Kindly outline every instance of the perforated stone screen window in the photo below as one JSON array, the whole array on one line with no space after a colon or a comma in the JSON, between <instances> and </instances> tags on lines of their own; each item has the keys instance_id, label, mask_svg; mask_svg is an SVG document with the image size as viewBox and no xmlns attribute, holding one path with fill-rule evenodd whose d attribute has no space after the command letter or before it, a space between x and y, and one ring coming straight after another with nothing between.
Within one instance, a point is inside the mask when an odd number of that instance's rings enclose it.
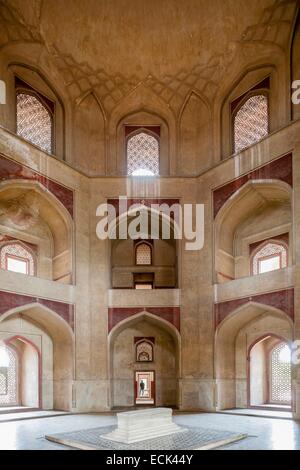
<instances>
[{"instance_id":1,"label":"perforated stone screen window","mask_svg":"<svg viewBox=\"0 0 300 470\"><path fill-rule=\"evenodd\" d=\"M17 363L17 359L15 353L12 352L10 348L4 346L0 346L0 406L11 406L17 404L18 390Z\"/></svg>"},{"instance_id":2,"label":"perforated stone screen window","mask_svg":"<svg viewBox=\"0 0 300 470\"><path fill-rule=\"evenodd\" d=\"M8 368L6 367L0 367L0 396L7 395L8 391Z\"/></svg>"},{"instance_id":3,"label":"perforated stone screen window","mask_svg":"<svg viewBox=\"0 0 300 470\"><path fill-rule=\"evenodd\" d=\"M156 138L144 132L141 132L129 138L127 142L127 175L159 175L159 143Z\"/></svg>"},{"instance_id":4,"label":"perforated stone screen window","mask_svg":"<svg viewBox=\"0 0 300 470\"><path fill-rule=\"evenodd\" d=\"M41 101L31 94L18 93L16 98L17 102L17 134L49 153L52 153L53 128L52 117L46 107L41 102Z\"/></svg>"},{"instance_id":5,"label":"perforated stone screen window","mask_svg":"<svg viewBox=\"0 0 300 470\"><path fill-rule=\"evenodd\" d=\"M151 247L146 243L141 243L137 245L136 250L136 264L139 265L151 265L152 262L151 257L152 259L152 254Z\"/></svg>"},{"instance_id":6,"label":"perforated stone screen window","mask_svg":"<svg viewBox=\"0 0 300 470\"><path fill-rule=\"evenodd\" d=\"M153 346L147 341L143 341L139 343L138 343L136 347L136 358L137 362L149 362L153 361Z\"/></svg>"},{"instance_id":7,"label":"perforated stone screen window","mask_svg":"<svg viewBox=\"0 0 300 470\"><path fill-rule=\"evenodd\" d=\"M271 242L262 246L255 254L252 259L252 270L254 275L279 269L287 267L287 251L284 245L277 243L271 243Z\"/></svg>"},{"instance_id":8,"label":"perforated stone screen window","mask_svg":"<svg viewBox=\"0 0 300 470\"><path fill-rule=\"evenodd\" d=\"M0 265L1 269L9 270L34 276L35 272L35 264L34 259L32 255L22 244L16 243L11 243L6 245L5 245L0 248Z\"/></svg>"},{"instance_id":9,"label":"perforated stone screen window","mask_svg":"<svg viewBox=\"0 0 300 470\"><path fill-rule=\"evenodd\" d=\"M234 152L237 152L260 140L268 134L269 127L268 108L268 98L264 95L256 95L249 98L241 107L237 112L234 118Z\"/></svg>"},{"instance_id":10,"label":"perforated stone screen window","mask_svg":"<svg viewBox=\"0 0 300 470\"><path fill-rule=\"evenodd\" d=\"M274 347L271 353L271 374L270 399L271 403L287 403L287 404L291 402L291 366L290 349L286 343L280 343Z\"/></svg>"}]
</instances>

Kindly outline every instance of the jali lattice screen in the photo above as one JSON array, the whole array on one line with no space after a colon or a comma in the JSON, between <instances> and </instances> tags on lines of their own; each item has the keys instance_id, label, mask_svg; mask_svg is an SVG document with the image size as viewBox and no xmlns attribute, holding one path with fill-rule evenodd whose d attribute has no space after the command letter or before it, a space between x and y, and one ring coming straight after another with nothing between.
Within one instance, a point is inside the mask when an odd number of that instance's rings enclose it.
<instances>
[{"instance_id":1,"label":"jali lattice screen","mask_svg":"<svg viewBox=\"0 0 300 470\"><path fill-rule=\"evenodd\" d=\"M271 374L270 399L271 403L290 403L291 399L291 368L290 351L288 345L284 343L281 343L273 348L271 355Z\"/></svg>"},{"instance_id":2,"label":"jali lattice screen","mask_svg":"<svg viewBox=\"0 0 300 470\"><path fill-rule=\"evenodd\" d=\"M132 175L139 171L143 170L149 172L154 175L159 175L159 145L158 141L155 137L143 132L141 132L128 139L127 144L127 171L128 175Z\"/></svg>"},{"instance_id":3,"label":"jali lattice screen","mask_svg":"<svg viewBox=\"0 0 300 470\"><path fill-rule=\"evenodd\" d=\"M16 98L17 102L17 134L49 153L52 153L52 118L46 107L33 95L22 93L18 93Z\"/></svg>"},{"instance_id":4,"label":"jali lattice screen","mask_svg":"<svg viewBox=\"0 0 300 470\"><path fill-rule=\"evenodd\" d=\"M141 243L137 245L136 250L136 264L139 265L151 265L151 247L146 243Z\"/></svg>"},{"instance_id":5,"label":"jali lattice screen","mask_svg":"<svg viewBox=\"0 0 300 470\"><path fill-rule=\"evenodd\" d=\"M268 112L268 98L263 95L256 95L249 98L241 107L236 114L234 120L234 151L237 152L260 140L262 138L268 134L269 125Z\"/></svg>"}]
</instances>

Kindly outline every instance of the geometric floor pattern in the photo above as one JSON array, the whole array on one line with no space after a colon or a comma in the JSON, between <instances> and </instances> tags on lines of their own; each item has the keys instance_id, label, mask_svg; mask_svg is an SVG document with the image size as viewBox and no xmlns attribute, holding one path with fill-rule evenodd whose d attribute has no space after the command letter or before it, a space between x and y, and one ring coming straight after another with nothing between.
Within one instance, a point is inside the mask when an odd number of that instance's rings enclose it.
<instances>
[{"instance_id":1,"label":"geometric floor pattern","mask_svg":"<svg viewBox=\"0 0 300 470\"><path fill-rule=\"evenodd\" d=\"M247 434L239 434L231 432L183 426L187 429L187 431L157 438L150 439L130 444L120 443L103 438L100 436L113 431L117 427L114 425L65 433L61 433L52 435L45 435L46 439L57 443L62 444L79 449L88 450L195 450L199 449L206 450L216 448L246 438Z\"/></svg>"}]
</instances>

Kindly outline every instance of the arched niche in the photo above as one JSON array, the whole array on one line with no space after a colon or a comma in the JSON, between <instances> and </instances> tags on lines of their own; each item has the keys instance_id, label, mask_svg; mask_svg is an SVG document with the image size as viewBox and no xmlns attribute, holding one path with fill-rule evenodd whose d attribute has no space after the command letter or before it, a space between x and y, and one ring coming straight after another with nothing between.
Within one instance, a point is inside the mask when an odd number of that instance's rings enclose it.
<instances>
[{"instance_id":1,"label":"arched niche","mask_svg":"<svg viewBox=\"0 0 300 470\"><path fill-rule=\"evenodd\" d=\"M246 408L250 405L249 400L249 368L248 353L250 345L254 343L257 339L266 335L276 335L285 338L287 342L293 339L293 324L291 319L281 310L259 303L249 301L248 303L237 309L224 319L217 328L215 335L215 370L217 386L217 409L236 408Z\"/></svg>"},{"instance_id":2,"label":"arched niche","mask_svg":"<svg viewBox=\"0 0 300 470\"><path fill-rule=\"evenodd\" d=\"M259 94L263 94L267 93L268 97L269 117L269 132L271 132L285 123L286 116L284 112L285 106L284 96L282 96L279 103L279 88L281 81L279 84L279 74L276 65L265 65L261 64L246 70L237 77L229 89L221 105L221 154L223 159L233 154L233 118L234 114L232 108L232 104L247 95ZM266 81L269 80L269 84L266 89Z\"/></svg>"},{"instance_id":3,"label":"arched niche","mask_svg":"<svg viewBox=\"0 0 300 470\"><path fill-rule=\"evenodd\" d=\"M37 264L37 276L65 283L72 283L73 222L68 211L56 197L46 190L44 186L39 183L25 180L10 180L0 183L0 222L1 232L16 239L36 245L38 249Z\"/></svg>"},{"instance_id":4,"label":"arched niche","mask_svg":"<svg viewBox=\"0 0 300 470\"><path fill-rule=\"evenodd\" d=\"M118 323L110 332L108 338L108 347L110 390L110 407L129 406L134 406L134 375L135 371L155 371L156 402L156 406L179 406L179 392L178 390L181 371L181 341L179 332L173 325L155 315L143 311L138 314L132 316ZM147 363L140 363L136 361L136 354L134 338L140 336L155 337L154 361Z\"/></svg>"},{"instance_id":5,"label":"arched niche","mask_svg":"<svg viewBox=\"0 0 300 470\"><path fill-rule=\"evenodd\" d=\"M111 222L109 229L110 233L116 232L116 239L110 238L111 279L111 284L113 288L134 288L134 278L136 273L147 275L147 273L153 274L153 287L166 288L174 288L178 286L178 266L180 258L180 240L176 238L179 229L175 221L165 214L159 213L153 209L150 209L144 206L137 206L135 210L124 213ZM126 239L120 239L118 235L120 226L124 224L126 219L127 228L135 217L135 212L139 217L139 210L145 214L148 221L148 229L147 233L141 233L141 236L136 240L131 239L129 235ZM152 254L151 265L137 265L135 253L136 244L140 239L151 244ZM151 229L152 225L158 228L158 239L151 239ZM163 239L162 235L163 231L170 235L169 239Z\"/></svg>"},{"instance_id":6,"label":"arched niche","mask_svg":"<svg viewBox=\"0 0 300 470\"><path fill-rule=\"evenodd\" d=\"M56 88L48 78L46 73L43 73L37 65L33 65L30 61L26 62L25 59L14 54L8 54L6 67L7 99L7 111L2 124L16 134L16 95L15 80L19 79L30 88L42 96L54 103L53 132L53 146L52 153L62 160L66 160L66 115L65 106Z\"/></svg>"},{"instance_id":7,"label":"arched niche","mask_svg":"<svg viewBox=\"0 0 300 470\"><path fill-rule=\"evenodd\" d=\"M73 144L73 149L72 153L73 163L75 167L91 176L105 175L106 171L106 156L105 133L106 129L105 122L105 116L101 105L95 94L91 92L75 103L74 108Z\"/></svg>"},{"instance_id":8,"label":"arched niche","mask_svg":"<svg viewBox=\"0 0 300 470\"><path fill-rule=\"evenodd\" d=\"M292 39L290 59L291 63L291 86L295 80L300 80L300 11L298 11L297 19L296 20ZM296 104L291 101L292 113L292 119L294 120L300 118L300 104ZM294 91L292 88L292 93ZM297 88L299 89L299 85Z\"/></svg>"},{"instance_id":9,"label":"arched niche","mask_svg":"<svg viewBox=\"0 0 300 470\"><path fill-rule=\"evenodd\" d=\"M108 121L108 129L109 149L107 157L107 173L110 175L126 175L126 154L124 125L144 126L160 126L160 176L176 174L177 166L176 120L172 111L166 103L147 87L141 84L116 105L111 114Z\"/></svg>"},{"instance_id":10,"label":"arched niche","mask_svg":"<svg viewBox=\"0 0 300 470\"><path fill-rule=\"evenodd\" d=\"M127 140L125 130L126 127L133 127L142 129L151 129L151 127L158 128L160 129L159 136L156 137L159 145L159 174L161 175L168 174L169 168L169 128L164 118L154 112L151 112L142 110L140 111L134 112L122 118L117 125L117 133L116 137L117 141L117 162L118 168L121 174L127 174Z\"/></svg>"},{"instance_id":11,"label":"arched niche","mask_svg":"<svg viewBox=\"0 0 300 470\"><path fill-rule=\"evenodd\" d=\"M214 225L215 237L215 269L217 282L223 282L251 275L250 251L249 246L252 242L257 242L269 238L274 238L284 232L290 232L290 244L292 248L292 235L291 231L292 213L291 189L289 185L277 180L252 180L247 183L230 197L217 214ZM291 248L289 262L292 262Z\"/></svg>"},{"instance_id":12,"label":"arched niche","mask_svg":"<svg viewBox=\"0 0 300 470\"><path fill-rule=\"evenodd\" d=\"M182 108L180 116L180 142L179 175L192 176L197 175L211 166L213 162L213 131L211 111L209 106L197 93L192 92L188 97Z\"/></svg>"},{"instance_id":13,"label":"arched niche","mask_svg":"<svg viewBox=\"0 0 300 470\"><path fill-rule=\"evenodd\" d=\"M15 343L22 341L33 347L38 352L40 360L40 381L39 386L40 402L40 406L47 409L70 410L72 405L71 398L71 392L73 376L73 361L74 333L70 327L57 313L50 309L39 304L34 303L15 308L6 312L0 316L0 337L7 341ZM27 401L34 398L27 389ZM30 379L23 378L25 381Z\"/></svg>"}]
</instances>

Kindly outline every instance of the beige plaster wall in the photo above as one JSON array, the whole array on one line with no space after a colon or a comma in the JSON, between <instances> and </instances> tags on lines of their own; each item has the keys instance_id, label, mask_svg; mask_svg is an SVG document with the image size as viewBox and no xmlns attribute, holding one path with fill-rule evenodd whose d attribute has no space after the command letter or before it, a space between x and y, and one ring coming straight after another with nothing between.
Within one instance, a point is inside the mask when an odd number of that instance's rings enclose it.
<instances>
[{"instance_id":1,"label":"beige plaster wall","mask_svg":"<svg viewBox=\"0 0 300 470\"><path fill-rule=\"evenodd\" d=\"M28 15L34 19L32 4L24 13L25 19L16 25L17 39L5 40L5 24L0 59L0 74L7 83L7 105L0 108L0 152L75 191L74 220L68 228L69 242L53 254L54 228L47 234L41 223L38 231L14 231L25 241L36 240L39 246L38 277L29 279L12 273L0 272L0 287L4 290L75 303L75 340L71 345L62 326L57 329L57 338L50 318L43 317L43 325L50 327L54 362L45 366L54 376L54 406L77 411L106 410L111 406L111 394L114 387L109 365L112 359L118 360L108 348L108 306L144 307L181 305L181 359L177 403L183 409L213 410L217 407L245 406L247 389L244 363L246 346L240 337L241 349L236 359L234 343L245 323L228 324L228 339L221 342L222 360L215 340L213 302L295 286L295 326L279 326L273 318L263 327L256 326L261 334L267 328L296 337L300 336L300 248L299 244L300 200L299 160L300 156L300 120L291 121L289 49L296 10L294 2L286 2L286 29L273 36L272 23L267 25L268 40L258 32L265 29L260 22L261 15L270 2L239 3L245 14L223 1L222 7L235 26L233 36L204 14L200 16L205 25L205 35L199 28L199 11L192 2L196 27L189 41L188 54L175 27L171 36L178 46L169 49L173 60L166 60L164 48L157 48L161 61L147 48L149 36L137 45L133 29L127 39L143 52L135 57L144 59L136 67L137 77L132 76L132 63L122 55L98 53L95 47L77 47L83 31L73 31L74 4L69 8L64 28L55 20L51 31L46 26L56 11L47 6L42 31L35 21L26 29ZM177 243L177 260L176 299L164 289L155 291L150 299L124 289L124 293L111 293L111 250L109 241L100 241L96 235L96 209L101 202L120 195L139 198L178 198L183 203L203 203L205 208L204 247L199 253L184 250L184 241ZM294 183L289 206L267 207L266 212L255 209L246 220L240 219L223 231L227 249L216 246L216 223L213 217L212 190L288 152L293 152ZM54 155L50 156L15 135L14 73L57 102L56 145ZM270 75L270 136L232 157L229 103L266 77ZM161 177L154 180L125 178L126 162L123 131L126 124L161 125ZM290 265L286 270L250 277L245 247L250 240L279 230L281 224L290 232L292 243ZM161 370L161 360L157 365L161 377L157 382L159 403L173 404L176 388L174 367L170 375ZM300 417L300 367L293 369L294 415ZM198 54L201 41L205 42L209 35L212 57L206 48L201 48L203 67L191 62ZM187 10L173 16L183 22L183 30L194 24ZM230 277L244 277L218 285L219 264ZM125 402L132 403L131 379L126 376ZM130 348L125 346L126 365L124 374L132 373ZM12 227L0 219L1 232L13 233ZM123 49L124 44L118 42L121 28L109 32ZM59 30L64 32L63 43L54 48ZM44 406L51 408L53 397L49 391ZM109 71L95 70L102 60ZM133 330L123 331L126 345ZM264 317L264 309L250 315ZM271 9L277 27L276 7ZM49 211L43 222L54 218ZM20 23L32 39L29 43ZM159 332L167 345L171 340ZM129 74L120 77L120 67ZM257 332L247 332L253 341ZM152 68L163 74L156 78ZM238 375L233 368L241 363ZM108 21L109 28L113 30L114 21ZM171 364L171 348L166 357ZM255 41L248 31L257 33ZM53 281L60 276L64 284ZM46 391L48 379L43 376ZM184 70L178 71L180 60ZM122 287L131 283L127 278ZM239 21L234 20L238 11Z\"/></svg>"}]
</instances>

